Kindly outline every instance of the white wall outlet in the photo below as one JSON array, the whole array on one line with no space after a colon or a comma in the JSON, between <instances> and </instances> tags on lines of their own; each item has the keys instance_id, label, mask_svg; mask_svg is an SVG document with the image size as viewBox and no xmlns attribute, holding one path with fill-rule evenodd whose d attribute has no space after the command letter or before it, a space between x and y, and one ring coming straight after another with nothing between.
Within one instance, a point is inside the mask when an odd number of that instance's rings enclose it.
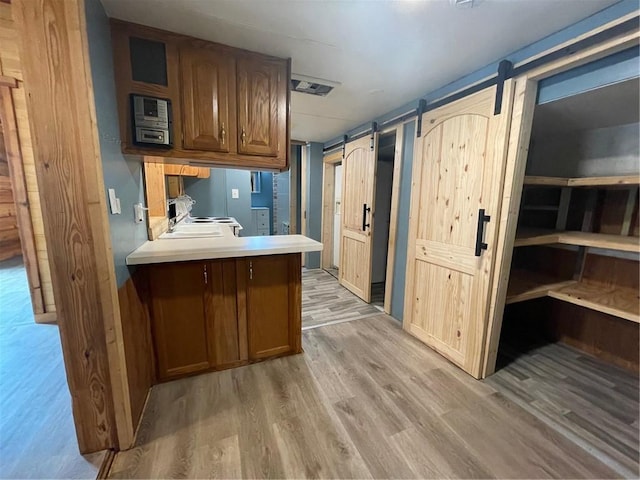
<instances>
[{"instance_id":1,"label":"white wall outlet","mask_svg":"<svg viewBox=\"0 0 640 480\"><path fill-rule=\"evenodd\" d=\"M111 188L109 189L108 190L109 200L111 212L113 214L121 214L121 211L120 200L116 195L115 189Z\"/></svg>"},{"instance_id":2,"label":"white wall outlet","mask_svg":"<svg viewBox=\"0 0 640 480\"><path fill-rule=\"evenodd\" d=\"M231 191L232 200L233 199L239 199L239 189L233 188Z\"/></svg>"},{"instance_id":3,"label":"white wall outlet","mask_svg":"<svg viewBox=\"0 0 640 480\"><path fill-rule=\"evenodd\" d=\"M144 207L142 203L136 203L138 204L134 204L134 219L136 223L141 223L143 222L145 217L145 213L144 212L149 209L145 207Z\"/></svg>"}]
</instances>

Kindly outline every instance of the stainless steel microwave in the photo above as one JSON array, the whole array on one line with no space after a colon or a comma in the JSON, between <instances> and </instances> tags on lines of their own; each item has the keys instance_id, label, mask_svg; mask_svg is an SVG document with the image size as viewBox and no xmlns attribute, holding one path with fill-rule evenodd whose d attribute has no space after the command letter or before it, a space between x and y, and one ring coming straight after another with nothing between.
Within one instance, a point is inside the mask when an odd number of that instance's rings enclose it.
<instances>
[{"instance_id":1,"label":"stainless steel microwave","mask_svg":"<svg viewBox=\"0 0 640 480\"><path fill-rule=\"evenodd\" d=\"M167 99L158 98L134 94L131 94L132 121L133 127L133 139L135 144L149 146L168 147L172 146L172 122L171 101Z\"/></svg>"}]
</instances>

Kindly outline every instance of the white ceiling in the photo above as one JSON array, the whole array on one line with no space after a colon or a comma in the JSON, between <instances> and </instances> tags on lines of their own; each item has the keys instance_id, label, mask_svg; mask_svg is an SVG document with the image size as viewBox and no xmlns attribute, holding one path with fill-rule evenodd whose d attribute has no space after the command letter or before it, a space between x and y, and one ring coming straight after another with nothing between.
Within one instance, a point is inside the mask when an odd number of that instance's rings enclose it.
<instances>
[{"instance_id":1,"label":"white ceiling","mask_svg":"<svg viewBox=\"0 0 640 480\"><path fill-rule=\"evenodd\" d=\"M393 1L371 0L101 0L109 16L280 57L292 57L292 73L341 82L327 97L316 97L299 93L292 93L292 139L323 142L356 127L505 56L516 50L615 3L618 0L477 0L474 8L455 7L449 0L405 0Z\"/></svg>"}]
</instances>

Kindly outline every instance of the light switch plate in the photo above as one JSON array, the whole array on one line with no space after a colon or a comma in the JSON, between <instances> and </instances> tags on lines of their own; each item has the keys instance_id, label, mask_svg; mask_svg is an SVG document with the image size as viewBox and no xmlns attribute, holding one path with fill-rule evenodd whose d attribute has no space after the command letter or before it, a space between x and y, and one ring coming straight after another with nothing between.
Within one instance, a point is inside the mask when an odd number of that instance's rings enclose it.
<instances>
[{"instance_id":1,"label":"light switch plate","mask_svg":"<svg viewBox=\"0 0 640 480\"><path fill-rule=\"evenodd\" d=\"M232 199L239 199L239 189L235 189L235 188L231 190L231 193Z\"/></svg>"}]
</instances>

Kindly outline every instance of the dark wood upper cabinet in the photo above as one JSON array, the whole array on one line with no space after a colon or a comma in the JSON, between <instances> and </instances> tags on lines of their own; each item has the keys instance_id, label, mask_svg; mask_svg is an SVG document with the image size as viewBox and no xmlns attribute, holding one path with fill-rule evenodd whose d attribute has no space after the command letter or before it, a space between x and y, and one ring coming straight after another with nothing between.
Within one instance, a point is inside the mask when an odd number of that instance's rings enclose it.
<instances>
[{"instance_id":1,"label":"dark wood upper cabinet","mask_svg":"<svg viewBox=\"0 0 640 480\"><path fill-rule=\"evenodd\" d=\"M289 104L290 59L281 59L152 28L112 19L112 41L114 57L114 67L123 153L142 156L165 157L218 166L282 170L288 168L289 162L290 117ZM172 124L170 128L173 144L170 148L133 144L130 94L140 94L170 100L172 108Z\"/></svg>"},{"instance_id":2,"label":"dark wood upper cabinet","mask_svg":"<svg viewBox=\"0 0 640 480\"><path fill-rule=\"evenodd\" d=\"M182 85L183 145L185 149L205 150L221 152L233 152L236 148L236 114L235 73L235 60L228 51L211 46L195 47L189 44L180 48L180 65Z\"/></svg>"},{"instance_id":3,"label":"dark wood upper cabinet","mask_svg":"<svg viewBox=\"0 0 640 480\"><path fill-rule=\"evenodd\" d=\"M286 112L280 110L287 105L280 105L284 82L284 93L286 98L287 79L283 78L283 74L286 70L286 64L282 61L247 55L238 59L237 64L238 112L238 152L250 155L277 156L287 140L282 135L286 130L282 127L286 121Z\"/></svg>"}]
</instances>

